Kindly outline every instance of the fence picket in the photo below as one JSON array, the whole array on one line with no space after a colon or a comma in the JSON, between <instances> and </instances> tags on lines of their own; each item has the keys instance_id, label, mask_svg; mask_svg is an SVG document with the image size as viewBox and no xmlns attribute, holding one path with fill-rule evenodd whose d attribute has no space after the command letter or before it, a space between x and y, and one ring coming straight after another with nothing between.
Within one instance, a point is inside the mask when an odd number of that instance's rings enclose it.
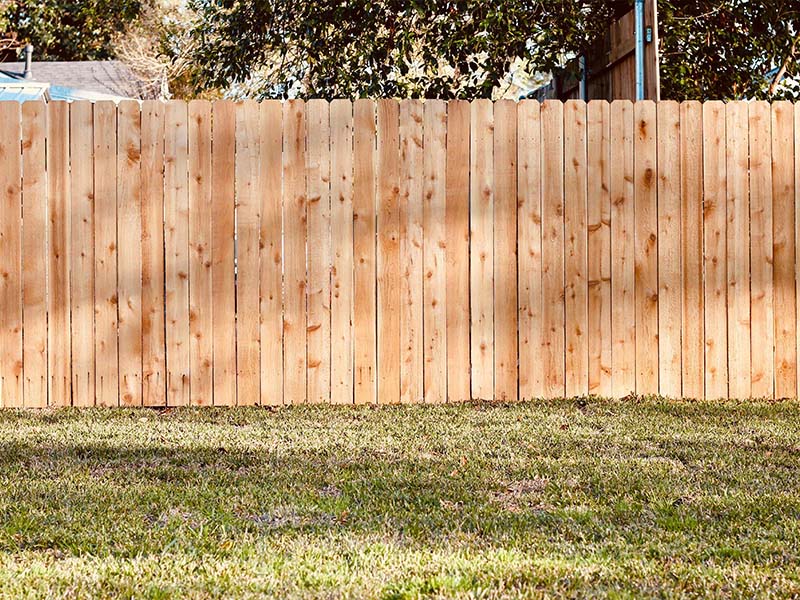
<instances>
[{"instance_id":1,"label":"fence picket","mask_svg":"<svg viewBox=\"0 0 800 600\"><path fill-rule=\"evenodd\" d=\"M589 101L587 108L587 155L588 159L587 186L588 209L587 213L588 227L588 333L588 393L606 397L612 395L611 278L611 230L610 173L610 107L608 101Z\"/></svg>"},{"instance_id":2,"label":"fence picket","mask_svg":"<svg viewBox=\"0 0 800 600\"><path fill-rule=\"evenodd\" d=\"M261 397L260 316L260 220L261 200L259 196L262 188L260 153L259 108L255 101L246 101L236 106L235 159L236 227L237 250L236 257L236 380L238 405L258 405Z\"/></svg>"},{"instance_id":3,"label":"fence picket","mask_svg":"<svg viewBox=\"0 0 800 600\"><path fill-rule=\"evenodd\" d=\"M188 106L189 119L188 123L189 223L190 359L190 404L195 405L211 405L213 398L213 372L212 319L213 309L211 268L212 264L211 244L212 240L211 202L212 194L211 149L211 102L194 99Z\"/></svg>"},{"instance_id":4,"label":"fence picket","mask_svg":"<svg viewBox=\"0 0 800 600\"><path fill-rule=\"evenodd\" d=\"M376 208L375 161L376 152L375 105L371 100L360 99L354 102L354 169L353 180L354 292L353 310L354 358L354 403L359 404L372 404L377 401L376 390L376 342L377 312L375 296L376 290L376 254L375 242Z\"/></svg>"},{"instance_id":5,"label":"fence picket","mask_svg":"<svg viewBox=\"0 0 800 600\"><path fill-rule=\"evenodd\" d=\"M189 207L188 184L188 115L186 102L174 100L167 103L165 109L164 174L165 262L165 320L166 368L166 405L171 406L184 406L189 404L190 360L189 356L190 336L189 301Z\"/></svg>"},{"instance_id":6,"label":"fence picket","mask_svg":"<svg viewBox=\"0 0 800 600\"><path fill-rule=\"evenodd\" d=\"M67 406L71 404L70 316L69 233L70 202L69 151L69 104L59 101L47 103L47 184L49 227L48 236L48 374L49 378L48 395L50 406ZM117 395L114 389L115 404Z\"/></svg>"},{"instance_id":7,"label":"fence picket","mask_svg":"<svg viewBox=\"0 0 800 600\"><path fill-rule=\"evenodd\" d=\"M656 112L655 103L651 101L639 101L634 106L635 133L634 142L634 173L635 255L634 260L635 264L636 348L636 394L658 394L659 355L658 346L658 242L656 156Z\"/></svg>"},{"instance_id":8,"label":"fence picket","mask_svg":"<svg viewBox=\"0 0 800 600\"><path fill-rule=\"evenodd\" d=\"M800 210L796 209L800 201L800 103L794 104L794 139L795 143L794 166L794 171L795 175L794 184L795 224L794 232L795 238L795 268L800 271L800 238ZM800 298L800 277L796 277L795 284L796 298ZM800 335L797 335L796 355L800 362ZM793 318L800 319L800 300L796 304L797 311ZM797 365L798 372L800 372L800 365Z\"/></svg>"},{"instance_id":9,"label":"fence picket","mask_svg":"<svg viewBox=\"0 0 800 600\"><path fill-rule=\"evenodd\" d=\"M332 246L331 315L331 402L335 404L349 404L353 402L353 282L354 255L353 242L353 106L349 100L334 100L330 107L331 151L331 236Z\"/></svg>"},{"instance_id":10,"label":"fence picket","mask_svg":"<svg viewBox=\"0 0 800 600\"><path fill-rule=\"evenodd\" d=\"M142 257L141 185L141 118L139 104L134 101L121 101L118 107L117 190L118 248L119 348L119 369L120 403L126 406L137 406L142 404L142 283L141 277Z\"/></svg>"},{"instance_id":11,"label":"fence picket","mask_svg":"<svg viewBox=\"0 0 800 600\"><path fill-rule=\"evenodd\" d=\"M70 182L71 186L70 245L71 358L72 364L72 405L81 407L94 406L95 397L94 346L84 341L94 338L94 309L93 305L94 267L93 239L94 235L94 191L91 160L93 148L92 126L93 122L93 105L88 101L75 101L70 106ZM77 158L84 156L89 159L85 160Z\"/></svg>"},{"instance_id":12,"label":"fence picket","mask_svg":"<svg viewBox=\"0 0 800 600\"><path fill-rule=\"evenodd\" d=\"M306 372L307 307L306 300L307 283L306 274L306 211L307 203L305 170L306 108L303 101L293 100L284 105L283 203L284 249L284 403L289 404L305 403L307 399Z\"/></svg>"},{"instance_id":13,"label":"fence picket","mask_svg":"<svg viewBox=\"0 0 800 600\"><path fill-rule=\"evenodd\" d=\"M424 129L425 133L424 156L423 235L424 288L423 293L424 307L424 398L427 403L444 403L447 399L446 300L446 259L445 254L446 232L445 228L446 206L446 106L444 101L426 101L424 108Z\"/></svg>"},{"instance_id":14,"label":"fence picket","mask_svg":"<svg viewBox=\"0 0 800 600\"><path fill-rule=\"evenodd\" d=\"M395 404L400 402L400 266L399 260L400 248L399 179L399 105L395 100L382 99L377 104L377 313L377 325L378 403L383 404Z\"/></svg>"},{"instance_id":15,"label":"fence picket","mask_svg":"<svg viewBox=\"0 0 800 600\"><path fill-rule=\"evenodd\" d=\"M214 305L212 319L213 341L213 387L214 405L236 405L236 356L235 275L234 271L235 251L234 239L235 231L235 103L228 101L216 101L212 109L212 231L211 259L212 263L212 299Z\"/></svg>"},{"instance_id":16,"label":"fence picket","mask_svg":"<svg viewBox=\"0 0 800 600\"><path fill-rule=\"evenodd\" d=\"M164 106L160 101L147 100L142 103L141 125L142 247L142 390L143 404L147 406L164 405L166 396L166 350L164 309L165 303L164 244Z\"/></svg>"},{"instance_id":17,"label":"fence picket","mask_svg":"<svg viewBox=\"0 0 800 600\"><path fill-rule=\"evenodd\" d=\"M470 266L469 202L470 174L470 103L461 99L448 102L446 153L446 224L446 290L447 388L448 402L468 401L471 397L470 384L470 293L469 288Z\"/></svg>"},{"instance_id":18,"label":"fence picket","mask_svg":"<svg viewBox=\"0 0 800 600\"><path fill-rule=\"evenodd\" d=\"M423 191L424 182L423 159L424 127L423 103L418 100L403 100L400 105L400 262L401 268L400 335L401 354L400 399L403 403L422 402L424 386L423 345Z\"/></svg>"},{"instance_id":19,"label":"fence picket","mask_svg":"<svg viewBox=\"0 0 800 600\"><path fill-rule=\"evenodd\" d=\"M119 404L118 319L118 236L117 229L118 221L116 181L117 177L117 109L112 101L95 102L93 119L94 137L94 159L95 279L94 301L95 321L95 336L94 346L96 359L95 374L95 393L97 406L115 406Z\"/></svg>"},{"instance_id":20,"label":"fence picket","mask_svg":"<svg viewBox=\"0 0 800 600\"><path fill-rule=\"evenodd\" d=\"M611 199L611 266L612 282L611 289L612 311L612 392L615 397L622 397L636 392L635 306L634 301L635 275L634 270L634 172L633 137L633 104L626 100L619 100L611 103L610 193Z\"/></svg>"},{"instance_id":21,"label":"fence picket","mask_svg":"<svg viewBox=\"0 0 800 600\"><path fill-rule=\"evenodd\" d=\"M517 112L515 103L510 100L502 100L495 103L494 122L494 250L494 338L495 342L494 357L494 399L501 401L516 401L518 397L517 249Z\"/></svg>"},{"instance_id":22,"label":"fence picket","mask_svg":"<svg viewBox=\"0 0 800 600\"><path fill-rule=\"evenodd\" d=\"M702 147L703 131L702 104L695 101L681 103L681 213L682 319L681 324L682 396L693 399L704 398L704 324L703 263L703 174Z\"/></svg>"},{"instance_id":23,"label":"fence picket","mask_svg":"<svg viewBox=\"0 0 800 600\"><path fill-rule=\"evenodd\" d=\"M259 110L260 170L263 184L259 190L261 198L260 253L260 375L261 405L281 405L284 401L283 297L282 198L282 131L283 115L280 101L271 100L262 103Z\"/></svg>"},{"instance_id":24,"label":"fence picket","mask_svg":"<svg viewBox=\"0 0 800 600\"><path fill-rule=\"evenodd\" d=\"M728 337L730 341L728 348L729 392L733 397L750 397L750 241L749 188L748 121L747 102L730 102L726 106L726 141L727 199L727 295Z\"/></svg>"},{"instance_id":25,"label":"fence picket","mask_svg":"<svg viewBox=\"0 0 800 600\"><path fill-rule=\"evenodd\" d=\"M15 102L2 102L0 106L0 181L0 260L0 313L2 320L0 327L0 406L11 407L23 407L23 329L22 298L22 239L21 188L22 164L20 149L21 129L19 104Z\"/></svg>"},{"instance_id":26,"label":"fence picket","mask_svg":"<svg viewBox=\"0 0 800 600\"><path fill-rule=\"evenodd\" d=\"M766 102L757 101L749 104L750 192L751 285L751 394L758 398L772 398L774 391L773 380L774 332L773 309L773 222L770 108Z\"/></svg>"},{"instance_id":27,"label":"fence picket","mask_svg":"<svg viewBox=\"0 0 800 600\"><path fill-rule=\"evenodd\" d=\"M543 286L542 323L542 363L544 371L544 396L549 397L559 397L565 394L565 357L564 254L564 109L562 103L554 101L546 101L541 108L542 132L542 279Z\"/></svg>"},{"instance_id":28,"label":"fence picket","mask_svg":"<svg viewBox=\"0 0 800 600\"><path fill-rule=\"evenodd\" d=\"M774 394L776 398L797 398L797 362L795 272L795 240L794 223L795 219L794 186L794 119L792 103L780 100L771 105L773 212L773 268L775 352L774 361L775 385Z\"/></svg>"},{"instance_id":29,"label":"fence picket","mask_svg":"<svg viewBox=\"0 0 800 600\"><path fill-rule=\"evenodd\" d=\"M681 252L680 135L680 109L677 102L665 101L657 105L657 158L658 246L657 250L658 302L659 393L664 396L677 398L681 396Z\"/></svg>"},{"instance_id":30,"label":"fence picket","mask_svg":"<svg viewBox=\"0 0 800 600\"><path fill-rule=\"evenodd\" d=\"M565 307L565 389L567 397L582 396L588 393L589 372L588 355L588 325L587 186L587 122L587 110L585 102L571 99L564 107L564 235L565 287L564 291Z\"/></svg>"},{"instance_id":31,"label":"fence picket","mask_svg":"<svg viewBox=\"0 0 800 600\"><path fill-rule=\"evenodd\" d=\"M720 102L708 102L703 106L704 153L703 168L704 198L703 207L705 300L705 398L715 399L727 396L727 312L726 291L727 285L726 242L726 175L724 145L725 133L724 105Z\"/></svg>"},{"instance_id":32,"label":"fence picket","mask_svg":"<svg viewBox=\"0 0 800 600\"><path fill-rule=\"evenodd\" d=\"M540 398L543 393L543 371L541 367L542 345L542 257L541 143L540 102L523 100L517 107L518 133L517 149L518 181L518 263L519 279L518 300L519 322L519 394L522 399Z\"/></svg>"},{"instance_id":33,"label":"fence picket","mask_svg":"<svg viewBox=\"0 0 800 600\"><path fill-rule=\"evenodd\" d=\"M23 400L26 407L47 407L47 296L46 292L47 262L47 209L45 155L46 125L46 105L42 102L29 102L22 103L22 170L23 174L22 201L23 212L22 231L22 246L23 266L22 270L23 326Z\"/></svg>"},{"instance_id":34,"label":"fence picket","mask_svg":"<svg viewBox=\"0 0 800 600\"><path fill-rule=\"evenodd\" d=\"M322 100L311 100L307 106L307 183L308 205L307 211L308 233L308 306L307 310L308 400L314 403L328 403L330 398L330 354L331 350L330 323L330 251L331 241L330 218L330 123L328 103Z\"/></svg>"},{"instance_id":35,"label":"fence picket","mask_svg":"<svg viewBox=\"0 0 800 600\"><path fill-rule=\"evenodd\" d=\"M494 203L493 174L493 104L487 100L476 100L471 103L471 146L470 171L471 175L470 200L470 289L472 394L474 398L492 400L494 391L493 369L494 365L493 308L494 275L493 270L493 207Z\"/></svg>"}]
</instances>

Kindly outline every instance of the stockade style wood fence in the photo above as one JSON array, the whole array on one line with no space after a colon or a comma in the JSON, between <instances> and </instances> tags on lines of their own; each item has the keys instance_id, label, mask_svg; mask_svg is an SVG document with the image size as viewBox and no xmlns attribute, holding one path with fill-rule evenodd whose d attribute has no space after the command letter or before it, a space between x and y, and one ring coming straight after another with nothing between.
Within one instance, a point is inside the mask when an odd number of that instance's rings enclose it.
<instances>
[{"instance_id":1,"label":"stockade style wood fence","mask_svg":"<svg viewBox=\"0 0 800 600\"><path fill-rule=\"evenodd\" d=\"M305 402L382 403L600 395L657 394L698 398L797 396L798 193L800 189L800 107L789 103L549 102L315 100L251 102L0 103L0 371L3 406L276 404Z\"/></svg>"}]
</instances>

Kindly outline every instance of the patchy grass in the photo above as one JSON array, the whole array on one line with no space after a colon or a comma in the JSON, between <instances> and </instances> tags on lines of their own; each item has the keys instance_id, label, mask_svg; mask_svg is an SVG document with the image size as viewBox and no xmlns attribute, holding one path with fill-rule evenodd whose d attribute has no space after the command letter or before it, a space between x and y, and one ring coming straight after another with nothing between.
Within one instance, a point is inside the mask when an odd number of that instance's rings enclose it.
<instances>
[{"instance_id":1,"label":"patchy grass","mask_svg":"<svg viewBox=\"0 0 800 600\"><path fill-rule=\"evenodd\" d=\"M787 597L800 595L800 406L796 403L691 403L656 401L588 401L531 402L514 406L352 408L293 408L272 412L259 409L26 411L0 411L0 596L41 597L378 597L659 596Z\"/></svg>"}]
</instances>

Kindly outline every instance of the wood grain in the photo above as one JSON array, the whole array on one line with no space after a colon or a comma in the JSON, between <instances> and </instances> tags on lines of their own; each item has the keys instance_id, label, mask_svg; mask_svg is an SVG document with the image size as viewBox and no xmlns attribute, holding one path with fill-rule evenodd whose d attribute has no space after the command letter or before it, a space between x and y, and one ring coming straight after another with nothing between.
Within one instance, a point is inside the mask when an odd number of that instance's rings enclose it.
<instances>
[{"instance_id":1,"label":"wood grain","mask_svg":"<svg viewBox=\"0 0 800 600\"><path fill-rule=\"evenodd\" d=\"M22 249L23 352L23 406L40 408L47 406L47 212L45 148L46 144L46 105L42 102L29 101L22 104Z\"/></svg>"}]
</instances>

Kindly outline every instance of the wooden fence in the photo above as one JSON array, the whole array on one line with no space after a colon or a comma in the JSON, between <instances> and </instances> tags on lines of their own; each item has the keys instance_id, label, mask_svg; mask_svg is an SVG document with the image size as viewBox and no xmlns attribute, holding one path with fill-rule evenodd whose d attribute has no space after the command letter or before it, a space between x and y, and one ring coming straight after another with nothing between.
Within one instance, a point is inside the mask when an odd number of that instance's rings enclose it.
<instances>
[{"instance_id":1,"label":"wooden fence","mask_svg":"<svg viewBox=\"0 0 800 600\"><path fill-rule=\"evenodd\" d=\"M558 102L331 101L233 102L0 103L0 397L4 406L77 406L432 402L565 396L650 394L691 397L793 397L797 395L798 196L800 192L800 107L790 103Z\"/></svg>"}]
</instances>

